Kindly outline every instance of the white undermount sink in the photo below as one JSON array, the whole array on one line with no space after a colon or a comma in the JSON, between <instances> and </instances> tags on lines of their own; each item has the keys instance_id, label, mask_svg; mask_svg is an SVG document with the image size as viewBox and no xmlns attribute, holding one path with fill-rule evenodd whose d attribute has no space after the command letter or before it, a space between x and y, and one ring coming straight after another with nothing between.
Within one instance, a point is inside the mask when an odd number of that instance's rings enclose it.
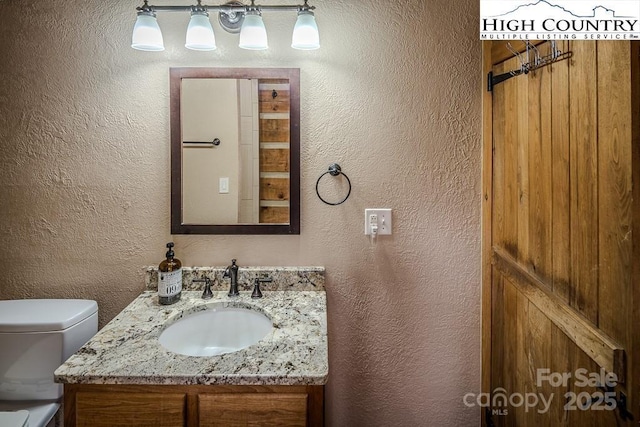
<instances>
[{"instance_id":1,"label":"white undermount sink","mask_svg":"<svg viewBox=\"0 0 640 427\"><path fill-rule=\"evenodd\" d=\"M237 351L255 344L265 337L272 330L272 322L265 314L249 308L237 307L226 307L214 304L207 307L207 309L190 314L169 325L160 335L159 342L163 347L172 352L189 356L214 356Z\"/></svg>"}]
</instances>

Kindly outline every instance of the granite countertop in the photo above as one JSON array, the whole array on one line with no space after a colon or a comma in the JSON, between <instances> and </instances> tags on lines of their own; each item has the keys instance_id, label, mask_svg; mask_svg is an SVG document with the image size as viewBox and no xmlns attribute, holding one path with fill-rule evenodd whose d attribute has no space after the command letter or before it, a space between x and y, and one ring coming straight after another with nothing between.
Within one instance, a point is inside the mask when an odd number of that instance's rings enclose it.
<instances>
[{"instance_id":1,"label":"granite countertop","mask_svg":"<svg viewBox=\"0 0 640 427\"><path fill-rule=\"evenodd\" d=\"M149 290L144 292L102 329L74 355L55 371L55 381L63 383L86 384L165 384L180 385L203 384L260 385L321 385L326 383L328 372L328 359L326 313L326 296L323 285L321 291L283 290L263 291L263 299L251 299L249 291L242 291L239 297L228 297L226 291L214 291L212 300L202 300L202 291L183 291L181 301L169 306L159 305L156 291ZM158 338L165 326L187 314L205 309L207 305L221 303L226 306L253 307L270 317L274 326L269 334L256 344L236 352L216 356L198 357L181 355L169 351L160 345Z\"/></svg>"}]
</instances>

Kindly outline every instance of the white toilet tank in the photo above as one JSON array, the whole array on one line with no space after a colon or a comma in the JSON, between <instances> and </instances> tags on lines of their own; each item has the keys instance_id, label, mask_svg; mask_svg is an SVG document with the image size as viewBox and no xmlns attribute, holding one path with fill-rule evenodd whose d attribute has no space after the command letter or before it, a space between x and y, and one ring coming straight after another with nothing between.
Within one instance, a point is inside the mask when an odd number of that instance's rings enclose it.
<instances>
[{"instance_id":1,"label":"white toilet tank","mask_svg":"<svg viewBox=\"0 0 640 427\"><path fill-rule=\"evenodd\" d=\"M0 301L0 400L46 400L59 398L63 392L62 385L54 383L54 371L93 336L97 332L98 322L98 309L96 301L67 299L32 299L28 300L12 300Z\"/></svg>"}]
</instances>

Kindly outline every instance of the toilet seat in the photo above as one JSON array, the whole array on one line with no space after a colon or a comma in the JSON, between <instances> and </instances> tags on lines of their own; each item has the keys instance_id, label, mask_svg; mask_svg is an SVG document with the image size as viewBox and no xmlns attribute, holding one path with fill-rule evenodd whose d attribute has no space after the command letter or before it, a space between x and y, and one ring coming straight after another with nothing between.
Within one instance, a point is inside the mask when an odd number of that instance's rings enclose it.
<instances>
[{"instance_id":1,"label":"toilet seat","mask_svg":"<svg viewBox=\"0 0 640 427\"><path fill-rule=\"evenodd\" d=\"M29 412L25 410L20 410L13 412L0 412L0 427L29 427Z\"/></svg>"},{"instance_id":2,"label":"toilet seat","mask_svg":"<svg viewBox=\"0 0 640 427\"><path fill-rule=\"evenodd\" d=\"M0 401L0 427L21 427L25 426L32 427L44 427L51 421L61 406L57 401ZM20 424L20 418L15 418L15 414L25 415L28 417L23 420L23 424Z\"/></svg>"}]
</instances>

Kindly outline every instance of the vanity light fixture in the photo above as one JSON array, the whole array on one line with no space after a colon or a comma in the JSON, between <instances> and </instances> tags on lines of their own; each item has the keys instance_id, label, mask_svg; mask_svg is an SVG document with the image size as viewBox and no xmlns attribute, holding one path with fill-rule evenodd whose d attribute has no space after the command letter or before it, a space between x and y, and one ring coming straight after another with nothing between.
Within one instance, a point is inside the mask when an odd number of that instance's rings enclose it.
<instances>
[{"instance_id":1,"label":"vanity light fixture","mask_svg":"<svg viewBox=\"0 0 640 427\"><path fill-rule=\"evenodd\" d=\"M256 5L254 0L248 5L235 1L220 5L204 5L198 0L196 5L188 6L156 6L148 4L148 0L144 0L144 4L136 9L138 13L132 36L132 48L145 51L164 51L163 37L156 16L156 12L191 12L191 17L187 30L185 47L194 50L208 51L216 49L215 37L209 18L209 11L217 11L219 24L226 31L232 33L240 33L239 42L239 48L254 50L263 50L268 48L267 33L262 17L262 11L295 11L299 14L293 30L291 48L303 50L311 50L320 48L318 29L313 11L316 6L310 6L307 0L301 5Z\"/></svg>"}]
</instances>

